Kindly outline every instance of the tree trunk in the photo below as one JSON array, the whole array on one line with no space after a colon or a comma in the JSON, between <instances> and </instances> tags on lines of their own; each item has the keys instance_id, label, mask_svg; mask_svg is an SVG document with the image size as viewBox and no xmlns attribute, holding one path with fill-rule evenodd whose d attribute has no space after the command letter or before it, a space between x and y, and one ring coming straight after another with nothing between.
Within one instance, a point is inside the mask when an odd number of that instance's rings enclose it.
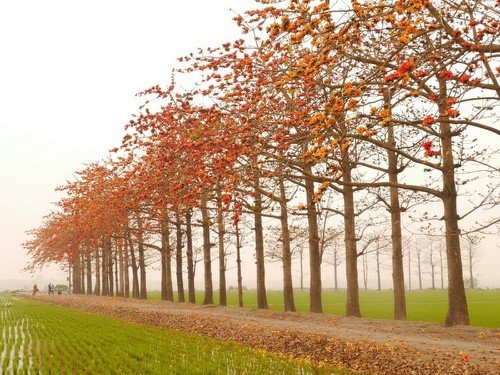
<instances>
[{"instance_id":1,"label":"tree trunk","mask_svg":"<svg viewBox=\"0 0 500 375\"><path fill-rule=\"evenodd\" d=\"M68 264L68 292L71 293L73 292L72 287L72 268L71 264Z\"/></svg>"},{"instance_id":2,"label":"tree trunk","mask_svg":"<svg viewBox=\"0 0 500 375\"><path fill-rule=\"evenodd\" d=\"M98 296L102 295L101 294L101 286L100 263L99 246L97 246L95 252L95 268L96 272L95 277L95 285L94 294Z\"/></svg>"},{"instance_id":3,"label":"tree trunk","mask_svg":"<svg viewBox=\"0 0 500 375\"><path fill-rule=\"evenodd\" d=\"M380 262L380 258L379 260L380 255L380 251L378 249L376 252L376 259L377 265L376 263L377 269L377 290L380 291L381 291L381 277Z\"/></svg>"},{"instance_id":4,"label":"tree trunk","mask_svg":"<svg viewBox=\"0 0 500 375\"><path fill-rule=\"evenodd\" d=\"M399 192L397 187L392 186L389 188L390 198L391 230L392 258L392 274L393 284L394 306L394 319L399 320L407 320L404 278L402 236L401 207L399 200ZM398 184L398 174L397 153L389 149L387 150L388 160L388 173L389 183ZM396 149L396 143L392 124L388 125L388 145ZM387 110L391 111L390 97L390 93L387 89L384 93L385 106Z\"/></svg>"},{"instance_id":5,"label":"tree trunk","mask_svg":"<svg viewBox=\"0 0 500 375\"><path fill-rule=\"evenodd\" d=\"M256 267L257 265L257 307L260 309L268 309L267 294L266 295L265 276L264 243L263 235L262 212L262 196L259 189L260 185L258 176L255 181L254 213L255 237Z\"/></svg>"},{"instance_id":6,"label":"tree trunk","mask_svg":"<svg viewBox=\"0 0 500 375\"><path fill-rule=\"evenodd\" d=\"M443 257L441 249L439 252L440 258L440 274L441 286L441 290L444 290L444 276L443 271L444 273L443 261Z\"/></svg>"},{"instance_id":7,"label":"tree trunk","mask_svg":"<svg viewBox=\"0 0 500 375\"><path fill-rule=\"evenodd\" d=\"M225 272L226 272L226 263L224 243L225 228L223 215L222 198L221 193L220 186L217 186L217 213L218 235L219 264L219 302L221 306L227 306L226 278Z\"/></svg>"},{"instance_id":8,"label":"tree trunk","mask_svg":"<svg viewBox=\"0 0 500 375\"><path fill-rule=\"evenodd\" d=\"M114 292L113 270L113 250L111 238L109 243L108 264L108 269L109 285L108 296L113 296Z\"/></svg>"},{"instance_id":9,"label":"tree trunk","mask_svg":"<svg viewBox=\"0 0 500 375\"><path fill-rule=\"evenodd\" d=\"M408 250L408 290L410 291L412 290L411 277L411 255L409 247Z\"/></svg>"},{"instance_id":10,"label":"tree trunk","mask_svg":"<svg viewBox=\"0 0 500 375\"><path fill-rule=\"evenodd\" d=\"M120 295L119 285L118 278L118 270L119 270L117 257L118 249L117 245L115 243L114 261L115 279L115 295L118 296Z\"/></svg>"},{"instance_id":11,"label":"tree trunk","mask_svg":"<svg viewBox=\"0 0 500 375\"><path fill-rule=\"evenodd\" d=\"M357 248L355 226L354 197L352 186L347 185L352 182L351 173L352 169L348 153L344 152L342 162L343 181L348 184L343 187L344 213L345 239L346 263L347 297L346 310L346 316L361 317L359 298L358 272L357 267Z\"/></svg>"},{"instance_id":12,"label":"tree trunk","mask_svg":"<svg viewBox=\"0 0 500 375\"><path fill-rule=\"evenodd\" d=\"M118 291L117 290L117 295L121 296L122 298L124 295L124 269L123 248L123 242L119 242L117 251L118 253L119 274L119 283L120 287Z\"/></svg>"},{"instance_id":13,"label":"tree trunk","mask_svg":"<svg viewBox=\"0 0 500 375\"><path fill-rule=\"evenodd\" d=\"M336 248L334 251L334 290L337 291L338 291L338 251Z\"/></svg>"},{"instance_id":14,"label":"tree trunk","mask_svg":"<svg viewBox=\"0 0 500 375\"><path fill-rule=\"evenodd\" d=\"M132 297L138 299L140 298L139 284L138 275L138 268L135 253L131 236L129 231L127 236L128 238L130 251L132 271Z\"/></svg>"},{"instance_id":15,"label":"tree trunk","mask_svg":"<svg viewBox=\"0 0 500 375\"><path fill-rule=\"evenodd\" d=\"M300 284L301 292L305 291L304 290L304 277L303 260L303 248L301 248L300 251Z\"/></svg>"},{"instance_id":16,"label":"tree trunk","mask_svg":"<svg viewBox=\"0 0 500 375\"><path fill-rule=\"evenodd\" d=\"M80 257L77 255L75 259L75 261L72 267L73 267L73 290L74 294L80 294L80 280L81 282L80 275L80 269L79 271L80 264L79 266L80 261Z\"/></svg>"},{"instance_id":17,"label":"tree trunk","mask_svg":"<svg viewBox=\"0 0 500 375\"><path fill-rule=\"evenodd\" d=\"M321 281L321 266L319 241L317 216L316 203L314 199L314 183L311 179L307 178L305 180L305 188L307 204L308 234L310 269L310 311L316 313L322 313L322 298L321 294L322 290ZM308 174L313 174L309 164L303 164L304 171Z\"/></svg>"},{"instance_id":18,"label":"tree trunk","mask_svg":"<svg viewBox=\"0 0 500 375\"><path fill-rule=\"evenodd\" d=\"M433 256L433 252L432 245L431 243L430 258L431 274L432 288L433 290L437 289L435 287L435 266Z\"/></svg>"},{"instance_id":19,"label":"tree trunk","mask_svg":"<svg viewBox=\"0 0 500 375\"><path fill-rule=\"evenodd\" d=\"M447 255L448 277L448 295L449 303L447 316L445 322L445 326L465 325L469 325L469 316L463 279L463 274L460 241L460 230L458 224L459 217L457 211L457 195L455 179L455 167L453 157L452 132L449 118L446 114L447 108L446 100L447 96L446 80L443 78L439 78L439 104L440 116L439 120L442 154L442 169L443 181L442 198L444 209L444 214L446 245Z\"/></svg>"},{"instance_id":20,"label":"tree trunk","mask_svg":"<svg viewBox=\"0 0 500 375\"><path fill-rule=\"evenodd\" d=\"M137 229L138 249L138 255L140 278L140 299L147 299L146 271L145 258L145 254L143 238L143 230L142 219L139 212L136 212L137 223L138 227Z\"/></svg>"},{"instance_id":21,"label":"tree trunk","mask_svg":"<svg viewBox=\"0 0 500 375\"><path fill-rule=\"evenodd\" d=\"M108 238L104 239L102 255L102 260L101 264L102 268L102 295L104 296L108 296L109 294L109 275L108 277L109 269L108 265L109 261L110 241L110 240L111 239Z\"/></svg>"},{"instance_id":22,"label":"tree trunk","mask_svg":"<svg viewBox=\"0 0 500 375\"><path fill-rule=\"evenodd\" d=\"M292 274L292 264L291 243L288 219L286 193L283 176L280 174L279 178L280 200L279 202L280 206L280 214L281 232L282 248L283 252L282 256L283 268L283 283L284 287L283 291L284 295L284 307L285 311L296 311L294 300Z\"/></svg>"},{"instance_id":23,"label":"tree trunk","mask_svg":"<svg viewBox=\"0 0 500 375\"><path fill-rule=\"evenodd\" d=\"M452 186L451 181L454 181L454 177L446 176L445 181L444 196L443 203L444 203L447 252L448 274L448 291L449 303L447 317L445 323L448 326L463 325L469 325L469 316L463 280L463 273L460 246L456 196L456 192L450 192ZM442 148L444 152L452 152L450 151L445 151L445 147Z\"/></svg>"},{"instance_id":24,"label":"tree trunk","mask_svg":"<svg viewBox=\"0 0 500 375\"><path fill-rule=\"evenodd\" d=\"M192 214L191 215L191 210L188 210L185 215L186 221L186 234L187 248L186 252L187 262L188 286L188 297L190 303L196 303L195 287L194 282L194 274L193 253L192 230L191 218Z\"/></svg>"},{"instance_id":25,"label":"tree trunk","mask_svg":"<svg viewBox=\"0 0 500 375\"><path fill-rule=\"evenodd\" d=\"M417 251L418 272L419 284L419 289L422 290L422 280L421 263L421 256L420 251Z\"/></svg>"},{"instance_id":26,"label":"tree trunk","mask_svg":"<svg viewBox=\"0 0 500 375\"><path fill-rule=\"evenodd\" d=\"M470 286L473 291L475 288L474 280L473 275L473 251L472 246L468 254L469 268Z\"/></svg>"},{"instance_id":27,"label":"tree trunk","mask_svg":"<svg viewBox=\"0 0 500 375\"><path fill-rule=\"evenodd\" d=\"M167 300L172 301L170 293L167 292L167 257L166 250L163 248L160 254L161 254L161 299L163 300Z\"/></svg>"},{"instance_id":28,"label":"tree trunk","mask_svg":"<svg viewBox=\"0 0 500 375\"><path fill-rule=\"evenodd\" d=\"M211 272L211 254L210 231L210 220L208 212L207 203L204 196L201 203L202 222L203 234L203 241L204 275L204 283L205 293L203 303L205 305L210 304L214 304L213 295L212 270Z\"/></svg>"},{"instance_id":29,"label":"tree trunk","mask_svg":"<svg viewBox=\"0 0 500 375\"><path fill-rule=\"evenodd\" d=\"M238 305L239 307L243 307L243 289L242 280L241 259L240 253L241 249L241 244L240 240L239 225L237 221L235 224L236 238L236 242L237 260L236 258L237 266L237 273L238 295Z\"/></svg>"},{"instance_id":30,"label":"tree trunk","mask_svg":"<svg viewBox=\"0 0 500 375\"><path fill-rule=\"evenodd\" d=\"M165 210L161 223L162 240L161 259L161 273L162 277L161 286L161 296L162 300L173 301L173 289L171 263L170 231L168 220L168 216Z\"/></svg>"},{"instance_id":31,"label":"tree trunk","mask_svg":"<svg viewBox=\"0 0 500 375\"><path fill-rule=\"evenodd\" d=\"M127 237L127 233L125 230L124 235L124 246L123 250L124 250L123 256L124 262L123 272L124 276L124 296L127 298L131 297L130 296L130 290L129 269L129 263L128 246Z\"/></svg>"},{"instance_id":32,"label":"tree trunk","mask_svg":"<svg viewBox=\"0 0 500 375\"><path fill-rule=\"evenodd\" d=\"M368 267L367 258L367 254L363 254L362 257L363 275L364 290L366 291L368 290L367 286L368 276Z\"/></svg>"},{"instance_id":33,"label":"tree trunk","mask_svg":"<svg viewBox=\"0 0 500 375\"><path fill-rule=\"evenodd\" d=\"M86 281L87 285L86 288L87 294L92 294L92 272L91 257L89 253L87 253L85 259L86 257Z\"/></svg>"},{"instance_id":34,"label":"tree trunk","mask_svg":"<svg viewBox=\"0 0 500 375\"><path fill-rule=\"evenodd\" d=\"M72 287L71 289L73 294L77 294L76 290L75 289L75 280L74 276L75 266L74 262L72 265L70 262L69 267L69 272L70 276L69 277L71 281L70 282L70 283Z\"/></svg>"},{"instance_id":35,"label":"tree trunk","mask_svg":"<svg viewBox=\"0 0 500 375\"><path fill-rule=\"evenodd\" d=\"M82 248L80 255L80 270L81 276L80 274L81 280L80 284L81 286L81 291L80 289L81 294L85 294L86 293L85 286L85 257L83 253L83 249Z\"/></svg>"},{"instance_id":36,"label":"tree trunk","mask_svg":"<svg viewBox=\"0 0 500 375\"><path fill-rule=\"evenodd\" d=\"M176 277L177 281L178 301L181 302L185 302L184 288L183 283L182 257L182 248L183 250L182 241L182 231L180 218L177 212L176 217L176 221L175 225L176 229Z\"/></svg>"},{"instance_id":37,"label":"tree trunk","mask_svg":"<svg viewBox=\"0 0 500 375\"><path fill-rule=\"evenodd\" d=\"M81 253L77 256L77 258L76 265L74 274L77 282L77 293L79 294L83 294L84 292L84 286L83 267Z\"/></svg>"}]
</instances>

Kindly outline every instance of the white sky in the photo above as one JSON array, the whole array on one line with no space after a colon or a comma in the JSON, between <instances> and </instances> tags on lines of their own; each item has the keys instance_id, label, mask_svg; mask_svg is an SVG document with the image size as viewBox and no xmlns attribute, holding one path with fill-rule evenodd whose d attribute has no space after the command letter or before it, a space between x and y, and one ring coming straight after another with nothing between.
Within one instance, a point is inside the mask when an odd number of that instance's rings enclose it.
<instances>
[{"instance_id":1,"label":"white sky","mask_svg":"<svg viewBox=\"0 0 500 375\"><path fill-rule=\"evenodd\" d=\"M53 188L65 183L82 164L105 158L109 149L119 144L123 133L123 127L137 108L136 93L157 83L167 83L177 58L200 47L215 46L239 37L230 8L240 11L257 6L252 0L117 1L17 0L13 1L0 1L0 279L27 279L31 276L20 271L28 260L20 244L26 240L25 231L40 224L43 216L51 210L51 203L59 199ZM497 274L498 249L486 249L479 271L490 285L498 285L500 281ZM53 269L42 272L45 279L63 276ZM277 283L282 278L275 273Z\"/></svg>"},{"instance_id":2,"label":"white sky","mask_svg":"<svg viewBox=\"0 0 500 375\"><path fill-rule=\"evenodd\" d=\"M83 163L95 161L105 157L109 149L119 144L123 133L123 127L137 109L136 93L158 83L167 83L177 58L200 47L213 46L233 39L238 35L231 8L239 11L253 7L255 3L251 0L183 1L148 0L138 1L53 1L18 0L0 2L0 279L27 277L19 272L28 261L20 244L26 240L25 230L38 226L42 218L51 208L50 203L59 199L53 189L71 178L72 172L82 167Z\"/></svg>"}]
</instances>

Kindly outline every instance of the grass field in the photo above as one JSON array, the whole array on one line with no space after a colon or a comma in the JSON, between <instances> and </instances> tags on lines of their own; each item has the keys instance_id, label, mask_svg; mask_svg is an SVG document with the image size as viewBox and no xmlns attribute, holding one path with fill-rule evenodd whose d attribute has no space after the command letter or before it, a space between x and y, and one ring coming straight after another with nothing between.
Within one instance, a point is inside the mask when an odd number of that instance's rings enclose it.
<instances>
[{"instance_id":1,"label":"grass field","mask_svg":"<svg viewBox=\"0 0 500 375\"><path fill-rule=\"evenodd\" d=\"M423 291L412 291L406 293L408 319L413 321L444 322L447 310L447 292L439 290L432 291L427 290ZM482 327L500 328L500 290L479 290L477 291L467 291L467 296L471 325ZM371 291L365 292L361 290L360 295L361 310L364 317L382 319L393 319L393 296L392 291ZM323 294L323 304L324 312L328 314L345 315L345 307L346 295L345 291L334 292L326 290ZM270 309L283 311L283 297L280 291L269 291L267 295ZM305 312L309 310L309 297L308 292L295 291L295 304L298 311ZM244 291L244 306L252 308L257 306L256 290ZM232 306L237 306L237 291L228 291L228 303ZM160 292L150 292L149 299L160 299ZM197 301L201 302L203 298L203 292L197 292ZM218 293L215 292L215 303L218 304Z\"/></svg>"},{"instance_id":2,"label":"grass field","mask_svg":"<svg viewBox=\"0 0 500 375\"><path fill-rule=\"evenodd\" d=\"M315 368L305 362L299 362L260 351L252 350L241 346L194 335L182 334L175 331L133 324L113 318L85 313L78 311L6 295L0 295L0 330L2 334L0 345L0 374L81 374L85 373L98 374L312 374L348 374L324 367Z\"/></svg>"}]
</instances>

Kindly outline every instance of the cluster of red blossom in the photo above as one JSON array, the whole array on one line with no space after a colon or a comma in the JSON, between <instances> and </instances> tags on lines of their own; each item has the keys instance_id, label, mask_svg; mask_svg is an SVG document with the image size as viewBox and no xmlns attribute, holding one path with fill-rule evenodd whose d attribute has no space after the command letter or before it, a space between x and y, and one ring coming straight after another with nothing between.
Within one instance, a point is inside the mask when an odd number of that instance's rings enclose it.
<instances>
[{"instance_id":1,"label":"cluster of red blossom","mask_svg":"<svg viewBox=\"0 0 500 375\"><path fill-rule=\"evenodd\" d=\"M422 125L425 127L427 127L435 123L435 119L432 116L428 115L422 121Z\"/></svg>"},{"instance_id":2,"label":"cluster of red blossom","mask_svg":"<svg viewBox=\"0 0 500 375\"><path fill-rule=\"evenodd\" d=\"M422 143L422 146L425 150L425 155L428 156L436 156L440 155L440 151L434 150L432 149L433 145L433 143L431 140L427 140Z\"/></svg>"},{"instance_id":3,"label":"cluster of red blossom","mask_svg":"<svg viewBox=\"0 0 500 375\"><path fill-rule=\"evenodd\" d=\"M415 65L414 60L410 59L401 64L398 68L396 72L390 74L384 77L385 82L389 82L402 77L405 73L412 69Z\"/></svg>"},{"instance_id":4,"label":"cluster of red blossom","mask_svg":"<svg viewBox=\"0 0 500 375\"><path fill-rule=\"evenodd\" d=\"M440 72L439 73L439 77L444 79L449 80L453 79L454 75L453 72L452 72L448 70L444 70Z\"/></svg>"}]
</instances>

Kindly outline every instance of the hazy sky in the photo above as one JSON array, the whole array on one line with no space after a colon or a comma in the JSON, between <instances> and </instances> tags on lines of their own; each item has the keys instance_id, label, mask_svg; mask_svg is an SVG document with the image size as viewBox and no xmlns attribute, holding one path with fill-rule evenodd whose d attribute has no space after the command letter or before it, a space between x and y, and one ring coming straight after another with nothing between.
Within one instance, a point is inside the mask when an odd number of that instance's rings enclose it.
<instances>
[{"instance_id":1,"label":"hazy sky","mask_svg":"<svg viewBox=\"0 0 500 375\"><path fill-rule=\"evenodd\" d=\"M27 239L25 231L40 224L43 216L51 210L51 203L60 199L54 188L65 183L82 164L105 158L109 149L119 144L123 133L123 127L137 109L138 102L134 94L153 85L168 83L171 70L176 63L176 58L200 47L215 46L238 37L238 30L232 21L233 13L230 8L240 11L255 7L253 0L116 1L19 0L0 1L0 279L26 279L31 276L20 271L28 260L20 244ZM493 245L486 248L480 266L480 279L486 279L490 285L500 286L498 274L498 249ZM64 276L55 270L44 270L44 278ZM278 272L275 279L281 278Z\"/></svg>"},{"instance_id":2,"label":"hazy sky","mask_svg":"<svg viewBox=\"0 0 500 375\"><path fill-rule=\"evenodd\" d=\"M119 144L123 131L123 127L137 109L136 93L158 83L168 83L177 58L200 47L217 45L236 37L238 29L232 20L231 8L240 11L254 6L253 0L181 1L117 1L18 0L0 1L0 279L27 277L19 272L28 261L20 244L26 240L25 230L38 226L42 218L59 198L54 188L65 183L83 163L95 161L105 157L109 149Z\"/></svg>"}]
</instances>

